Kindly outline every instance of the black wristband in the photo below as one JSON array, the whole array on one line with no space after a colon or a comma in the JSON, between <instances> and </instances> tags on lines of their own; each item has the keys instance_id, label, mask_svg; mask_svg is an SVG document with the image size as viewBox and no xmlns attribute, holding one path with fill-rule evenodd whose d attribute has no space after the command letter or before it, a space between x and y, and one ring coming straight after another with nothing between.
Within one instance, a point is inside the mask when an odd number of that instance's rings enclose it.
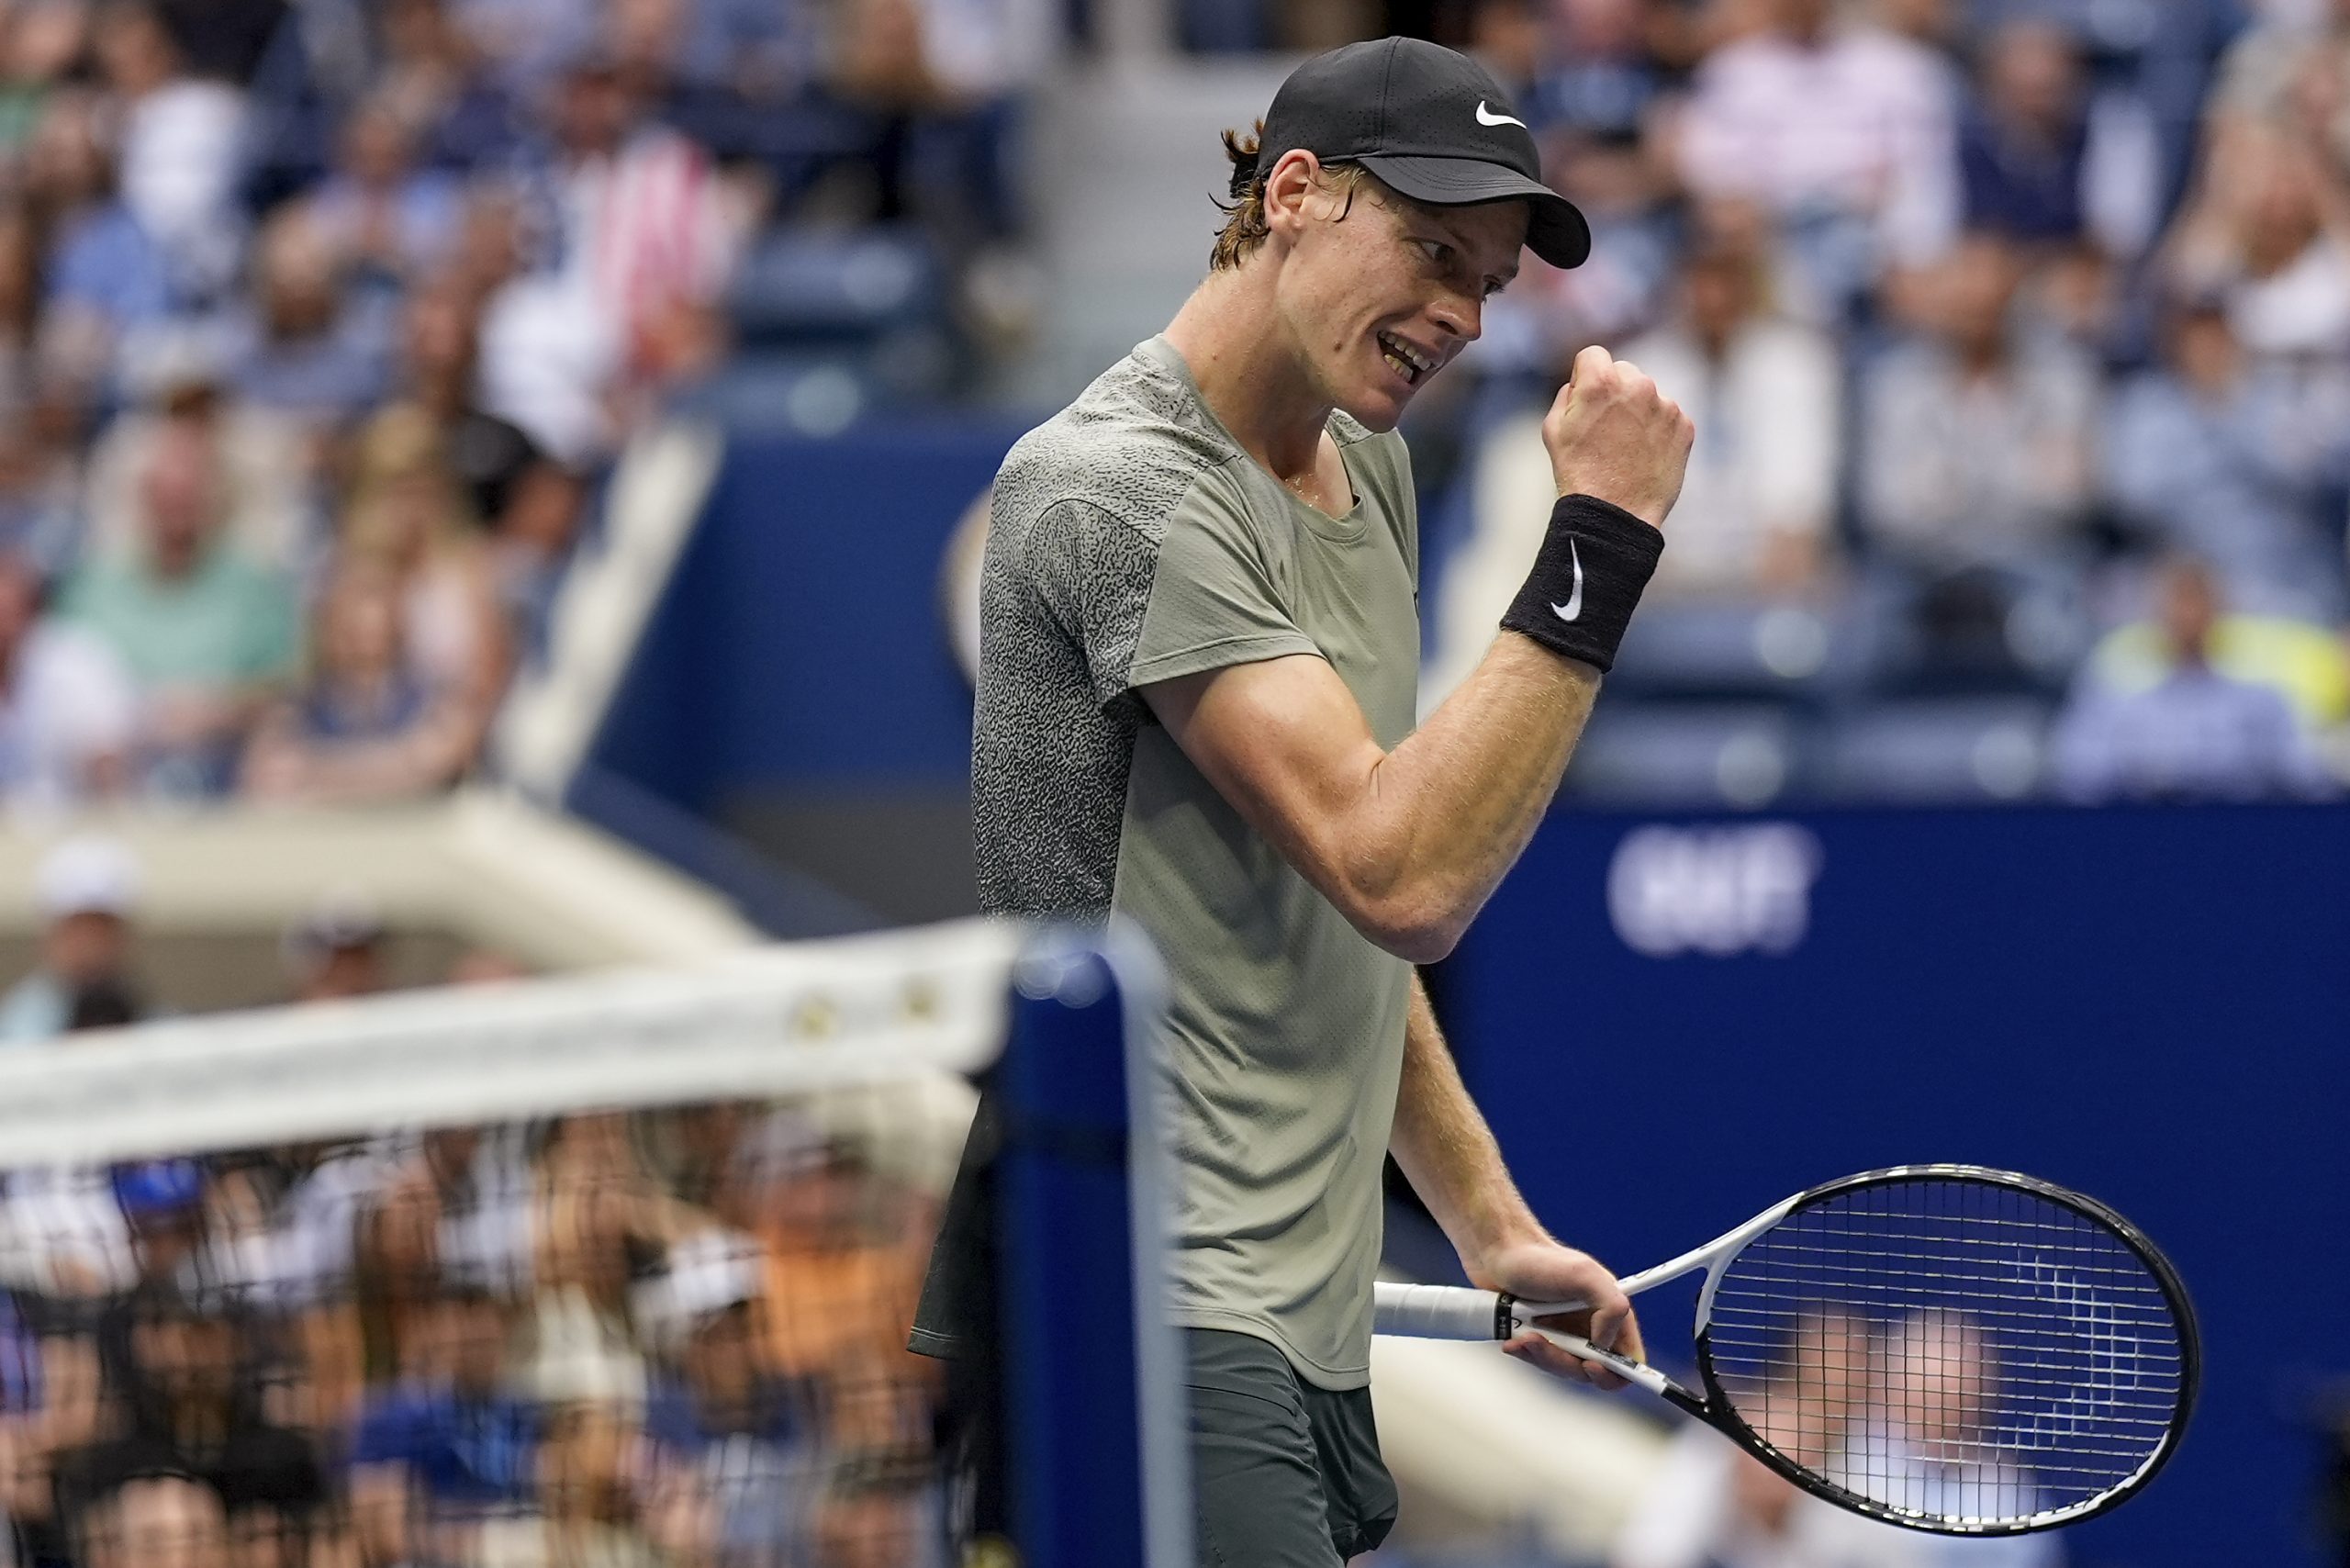
<instances>
[{"instance_id":1,"label":"black wristband","mask_svg":"<svg viewBox=\"0 0 2350 1568\"><path fill-rule=\"evenodd\" d=\"M1665 543L1661 531L1616 505L1584 495L1569 495L1556 502L1547 534L1529 576L1500 623L1504 629L1517 632L1563 655L1608 672L1641 593L1654 571Z\"/></svg>"}]
</instances>

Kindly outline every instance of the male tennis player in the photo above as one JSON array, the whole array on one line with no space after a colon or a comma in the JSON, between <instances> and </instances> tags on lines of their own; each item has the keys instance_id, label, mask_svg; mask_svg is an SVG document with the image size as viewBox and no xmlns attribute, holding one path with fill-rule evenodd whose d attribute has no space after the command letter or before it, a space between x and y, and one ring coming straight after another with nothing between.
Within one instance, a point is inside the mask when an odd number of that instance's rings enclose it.
<instances>
[{"instance_id":1,"label":"male tennis player","mask_svg":"<svg viewBox=\"0 0 2350 1568\"><path fill-rule=\"evenodd\" d=\"M1561 498L1504 630L1475 673L1416 732L1417 535L1407 454L1393 428L1416 392L1479 333L1483 303L1517 272L1521 246L1562 267L1588 253L1583 217L1540 183L1535 141L1489 74L1448 49L1397 39L1344 47L1303 64L1280 89L1256 144L1231 138L1234 201L1207 278L1172 322L1013 449L997 479L985 566L974 766L975 836L982 901L994 912L1135 920L1158 946L1172 978L1166 1054L1181 1182L1173 1315L1187 1335L1202 1562L1238 1568L1326 1568L1378 1544L1394 1516L1366 1390L1384 1155L1393 1150L1481 1286L1590 1304L1594 1338L1639 1353L1630 1305L1604 1266L1551 1238L1521 1199L1451 1062L1412 967L1448 953L1524 846L1550 800L1663 542L1658 529L1679 489L1693 428L1636 368L1586 350L1543 426ZM978 1182L959 1180L912 1342L932 1354L974 1355L988 1278ZM1614 1380L1524 1335L1514 1352L1562 1374ZM1561 1049L1592 1059L1600 1044L1574 1037L1572 983L1561 988Z\"/></svg>"}]
</instances>

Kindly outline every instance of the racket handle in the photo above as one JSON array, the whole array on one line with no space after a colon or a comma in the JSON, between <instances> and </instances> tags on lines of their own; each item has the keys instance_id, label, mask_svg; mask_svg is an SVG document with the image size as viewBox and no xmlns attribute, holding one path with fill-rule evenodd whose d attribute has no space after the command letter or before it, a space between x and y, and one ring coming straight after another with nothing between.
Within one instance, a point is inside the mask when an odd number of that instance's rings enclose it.
<instances>
[{"instance_id":1,"label":"racket handle","mask_svg":"<svg viewBox=\"0 0 2350 1568\"><path fill-rule=\"evenodd\" d=\"M1375 1285L1374 1332L1390 1336L1470 1340L1505 1340L1533 1317L1577 1310L1580 1303L1522 1303L1508 1295L1466 1287L1382 1282Z\"/></svg>"},{"instance_id":2,"label":"racket handle","mask_svg":"<svg viewBox=\"0 0 2350 1568\"><path fill-rule=\"evenodd\" d=\"M1688 1397L1673 1398L1677 1392L1665 1375L1650 1366L1597 1346L1583 1337L1561 1331L1537 1327L1529 1330L1580 1359L1604 1366L1625 1380L1683 1406Z\"/></svg>"},{"instance_id":3,"label":"racket handle","mask_svg":"<svg viewBox=\"0 0 2350 1568\"><path fill-rule=\"evenodd\" d=\"M1374 1332L1381 1334L1418 1338L1490 1341L1507 1338L1514 1328L1508 1298L1490 1292L1463 1287L1381 1282L1374 1289Z\"/></svg>"}]
</instances>

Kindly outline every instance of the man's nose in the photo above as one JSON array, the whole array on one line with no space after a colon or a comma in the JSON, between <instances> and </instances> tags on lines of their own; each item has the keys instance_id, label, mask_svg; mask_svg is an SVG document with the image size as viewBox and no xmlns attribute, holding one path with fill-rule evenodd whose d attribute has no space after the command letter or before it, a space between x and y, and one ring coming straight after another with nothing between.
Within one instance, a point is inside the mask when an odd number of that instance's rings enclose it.
<instances>
[{"instance_id":1,"label":"man's nose","mask_svg":"<svg viewBox=\"0 0 2350 1568\"><path fill-rule=\"evenodd\" d=\"M1482 298L1472 296L1449 292L1439 299L1431 314L1435 321L1444 331L1465 342L1475 342L1482 333Z\"/></svg>"}]
</instances>

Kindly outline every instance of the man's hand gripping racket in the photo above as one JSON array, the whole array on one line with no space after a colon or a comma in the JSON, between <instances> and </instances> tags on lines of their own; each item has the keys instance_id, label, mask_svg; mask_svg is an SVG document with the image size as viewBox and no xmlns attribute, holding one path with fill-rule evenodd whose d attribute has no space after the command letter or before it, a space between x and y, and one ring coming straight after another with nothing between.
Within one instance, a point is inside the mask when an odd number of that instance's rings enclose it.
<instances>
[{"instance_id":1,"label":"man's hand gripping racket","mask_svg":"<svg viewBox=\"0 0 2350 1568\"><path fill-rule=\"evenodd\" d=\"M1972 1166L1932 1165L1865 1172L1799 1193L1707 1245L1619 1282L1625 1297L1702 1270L1694 1350L1703 1392L1691 1391L1639 1359L1637 1337L1611 1350L1556 1324L1585 1301L1526 1301L1505 1294L1444 1286L1379 1285L1376 1327L1381 1334L1517 1342L1534 1335L1580 1361L1606 1368L1718 1428L1803 1490L1874 1518L1941 1534L2006 1535L2076 1522L2106 1511L2143 1487L2176 1448L2195 1398L2200 1350L2190 1305L2175 1270L2134 1226L2098 1202L2029 1177Z\"/></svg>"}]
</instances>

